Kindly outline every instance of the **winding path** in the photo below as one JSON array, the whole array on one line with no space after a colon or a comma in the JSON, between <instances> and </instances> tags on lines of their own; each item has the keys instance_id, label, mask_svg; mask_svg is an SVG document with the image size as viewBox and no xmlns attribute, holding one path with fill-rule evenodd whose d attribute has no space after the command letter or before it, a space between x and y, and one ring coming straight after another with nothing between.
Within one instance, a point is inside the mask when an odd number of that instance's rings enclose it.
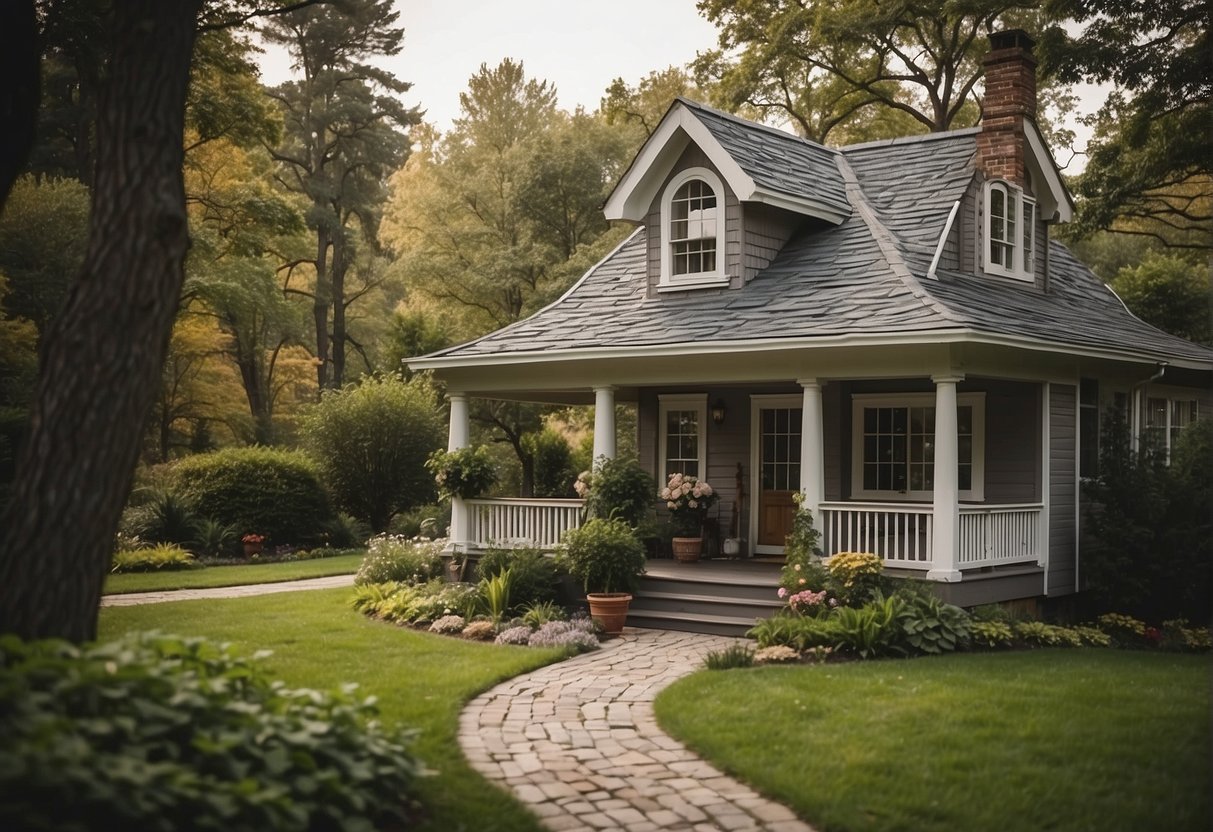
<instances>
[{"instance_id":1,"label":"winding path","mask_svg":"<svg viewBox=\"0 0 1213 832\"><path fill-rule=\"evenodd\" d=\"M765 830L769 832L813 832L786 807L772 802L710 766L658 728L651 703L659 690L701 667L704 655L733 643L735 639L675 632L629 629L599 650L516 677L473 699L461 715L459 741L472 766L489 779L513 791L552 830L625 830L631 832L663 830Z\"/></svg>"}]
</instances>

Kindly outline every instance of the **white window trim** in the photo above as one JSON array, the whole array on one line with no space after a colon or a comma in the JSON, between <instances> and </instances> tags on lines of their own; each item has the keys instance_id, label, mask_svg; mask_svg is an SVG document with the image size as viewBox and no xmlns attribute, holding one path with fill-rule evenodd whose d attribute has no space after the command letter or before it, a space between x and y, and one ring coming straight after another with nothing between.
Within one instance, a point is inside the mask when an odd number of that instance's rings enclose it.
<instances>
[{"instance_id":1,"label":"white window trim","mask_svg":"<svg viewBox=\"0 0 1213 832\"><path fill-rule=\"evenodd\" d=\"M1201 419L1202 411L1200 398L1195 392L1175 389L1154 387L1144 391L1140 404L1141 419L1138 440L1139 445L1149 435L1149 431L1158 428L1149 424L1150 411L1149 402L1153 399L1165 399L1166 407L1163 428L1163 442L1155 449L1163 454L1166 462L1170 465L1173 448L1172 439L1172 422L1176 408L1181 405L1195 405L1194 421ZM1181 427L1181 432L1192 425L1192 421Z\"/></svg>"},{"instance_id":2,"label":"white window trim","mask_svg":"<svg viewBox=\"0 0 1213 832\"><path fill-rule=\"evenodd\" d=\"M662 194L661 201L661 271L658 292L680 291L703 288L717 288L728 285L729 280L726 270L726 202L724 186L720 178L711 170L701 167L692 167L681 171L670 180ZM703 180L717 195L718 218L716 232L716 267L715 271L675 276L673 272L672 249L670 242L671 205L675 194L681 186L693 179Z\"/></svg>"},{"instance_id":3,"label":"white window trim","mask_svg":"<svg viewBox=\"0 0 1213 832\"><path fill-rule=\"evenodd\" d=\"M983 267L987 274L1000 276L1030 282L1035 281L1035 263L1025 262L1025 232L1029 235L1034 260L1036 251L1035 222L1027 223L1025 219L1025 205L1036 205L1035 200L1024 193L1022 188L1000 179L986 181L983 187L983 218L982 228L984 260ZM994 263L992 259L991 212L991 196L994 190L1002 190L1004 194L1015 198L1016 214L1013 218L1016 224L1016 232L1010 241L1012 264L1008 267Z\"/></svg>"},{"instance_id":4,"label":"white window trim","mask_svg":"<svg viewBox=\"0 0 1213 832\"><path fill-rule=\"evenodd\" d=\"M933 491L924 490L899 492L885 491L871 491L863 489L863 410L865 406L877 405L887 407L934 407L937 399L933 393L913 394L852 394L851 463L851 499L930 502L933 498ZM958 491L958 499L971 502L984 502L985 412L985 392L957 394L957 406L968 406L972 408L973 428L972 470L971 489Z\"/></svg>"},{"instance_id":5,"label":"white window trim","mask_svg":"<svg viewBox=\"0 0 1213 832\"><path fill-rule=\"evenodd\" d=\"M658 435L658 456L656 468L659 488L664 487L668 478L666 473L667 455L667 434L666 425L668 411L697 410L697 423L699 427L698 455L699 479L706 479L707 451L707 393L696 394L663 394L658 396L659 407L657 431Z\"/></svg>"}]
</instances>

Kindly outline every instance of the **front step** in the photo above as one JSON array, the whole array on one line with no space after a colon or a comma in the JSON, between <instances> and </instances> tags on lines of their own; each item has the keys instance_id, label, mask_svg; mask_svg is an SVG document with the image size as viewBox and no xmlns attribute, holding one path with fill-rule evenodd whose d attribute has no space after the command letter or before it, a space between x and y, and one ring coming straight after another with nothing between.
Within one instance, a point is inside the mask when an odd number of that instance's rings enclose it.
<instances>
[{"instance_id":1,"label":"front step","mask_svg":"<svg viewBox=\"0 0 1213 832\"><path fill-rule=\"evenodd\" d=\"M634 596L627 621L632 626L742 637L760 619L770 617L784 605L777 597L779 566L741 561L709 561L692 564L682 564L669 561L649 561L647 572Z\"/></svg>"}]
</instances>

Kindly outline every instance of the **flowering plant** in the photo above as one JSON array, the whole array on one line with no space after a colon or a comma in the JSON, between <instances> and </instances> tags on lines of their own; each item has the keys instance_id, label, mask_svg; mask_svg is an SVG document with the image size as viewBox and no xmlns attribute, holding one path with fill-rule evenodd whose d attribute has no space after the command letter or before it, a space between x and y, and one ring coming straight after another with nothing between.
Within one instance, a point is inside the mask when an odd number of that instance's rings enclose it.
<instances>
[{"instance_id":1,"label":"flowering plant","mask_svg":"<svg viewBox=\"0 0 1213 832\"><path fill-rule=\"evenodd\" d=\"M718 496L710 484L692 475L673 473L669 478L667 485L658 492L658 496L665 501L676 529L690 536L698 535L704 519L709 509L718 500Z\"/></svg>"},{"instance_id":2,"label":"flowering plant","mask_svg":"<svg viewBox=\"0 0 1213 832\"><path fill-rule=\"evenodd\" d=\"M242 543L249 544L260 544L264 542L266 536L253 533L242 535Z\"/></svg>"}]
</instances>

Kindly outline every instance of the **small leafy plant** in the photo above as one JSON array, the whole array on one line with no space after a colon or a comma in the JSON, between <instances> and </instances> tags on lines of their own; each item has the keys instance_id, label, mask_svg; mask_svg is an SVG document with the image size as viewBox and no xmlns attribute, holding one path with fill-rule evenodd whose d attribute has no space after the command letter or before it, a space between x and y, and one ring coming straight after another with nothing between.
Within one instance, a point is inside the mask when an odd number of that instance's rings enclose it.
<instances>
[{"instance_id":1,"label":"small leafy plant","mask_svg":"<svg viewBox=\"0 0 1213 832\"><path fill-rule=\"evenodd\" d=\"M755 663L755 651L743 644L733 644L720 650L709 651L706 655L704 661L705 667L710 670L722 670L749 667Z\"/></svg>"},{"instance_id":2,"label":"small leafy plant","mask_svg":"<svg viewBox=\"0 0 1213 832\"><path fill-rule=\"evenodd\" d=\"M119 573L183 570L193 568L197 565L192 554L173 544L161 544L153 547L120 551L114 555L110 572Z\"/></svg>"},{"instance_id":3,"label":"small leafy plant","mask_svg":"<svg viewBox=\"0 0 1213 832\"><path fill-rule=\"evenodd\" d=\"M426 462L426 467L434 477L440 495L445 498L473 499L487 492L497 481L496 468L486 448L469 446L455 451L435 451Z\"/></svg>"},{"instance_id":4,"label":"small leafy plant","mask_svg":"<svg viewBox=\"0 0 1213 832\"><path fill-rule=\"evenodd\" d=\"M567 534L559 558L561 566L590 593L634 592L644 571L646 559L644 547L630 527L623 520L595 518Z\"/></svg>"}]
</instances>

